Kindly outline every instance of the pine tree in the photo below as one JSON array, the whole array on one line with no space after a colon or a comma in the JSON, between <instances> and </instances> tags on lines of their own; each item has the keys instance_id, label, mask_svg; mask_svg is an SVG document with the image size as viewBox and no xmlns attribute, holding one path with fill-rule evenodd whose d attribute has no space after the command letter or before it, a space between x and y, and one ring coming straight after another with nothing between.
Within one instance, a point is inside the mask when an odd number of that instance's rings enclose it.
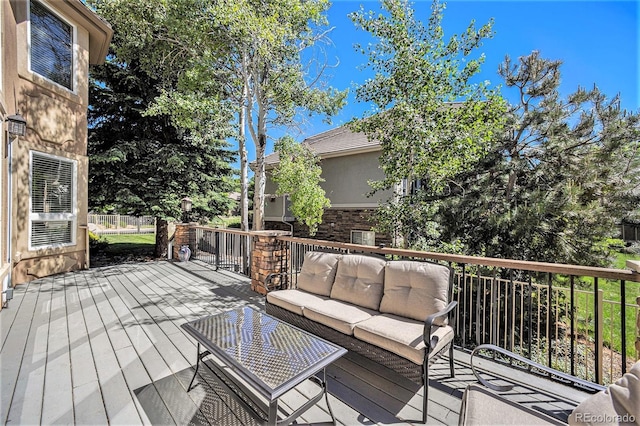
<instances>
[{"instance_id":1,"label":"pine tree","mask_svg":"<svg viewBox=\"0 0 640 426\"><path fill-rule=\"evenodd\" d=\"M561 62L542 59L536 51L514 63L508 57L498 70L508 90L515 90L519 102L511 105L505 132L496 140L488 153L473 169L457 176L442 195L444 202L438 212L443 241L461 241L468 254L538 261L596 265L607 264L607 239L616 236L620 219L640 207L640 135L639 116L620 109L619 96L609 100L594 86L590 91L580 88L564 99L559 94Z\"/></svg>"},{"instance_id":2,"label":"pine tree","mask_svg":"<svg viewBox=\"0 0 640 426\"><path fill-rule=\"evenodd\" d=\"M222 118L219 127L208 122L208 129L186 130L175 127L169 117L160 115L150 116L143 114L158 95L157 82L141 69L136 62L121 63L112 55L106 65L94 67L91 71L88 154L90 162L89 181L89 206L91 210L116 212L137 215L152 215L157 218L158 228L156 244L156 256L166 255L166 220L180 217L180 200L187 195L194 200L193 218L205 219L227 211L230 201L227 195L231 188L232 169L229 164L233 159L224 140L228 128Z\"/></svg>"}]
</instances>

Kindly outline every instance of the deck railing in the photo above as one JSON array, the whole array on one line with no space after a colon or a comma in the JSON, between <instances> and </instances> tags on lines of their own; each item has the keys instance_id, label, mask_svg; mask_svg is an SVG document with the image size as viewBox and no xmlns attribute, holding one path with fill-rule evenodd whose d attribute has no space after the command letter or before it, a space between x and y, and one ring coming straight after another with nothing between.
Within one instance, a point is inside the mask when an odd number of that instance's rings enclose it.
<instances>
[{"instance_id":1,"label":"deck railing","mask_svg":"<svg viewBox=\"0 0 640 426\"><path fill-rule=\"evenodd\" d=\"M622 375L639 358L640 344L640 275L629 270L625 270L468 256L375 247L288 237L278 237L288 247L290 271L294 274L300 269L305 252L312 250L330 250L379 254L391 259L405 259L428 260L447 264L454 269L453 298L460 303L455 324L458 337L458 345L466 349L471 349L480 344L491 343L521 354L538 362L596 383L610 383Z\"/></svg>"},{"instance_id":2,"label":"deck railing","mask_svg":"<svg viewBox=\"0 0 640 426\"><path fill-rule=\"evenodd\" d=\"M593 382L607 384L621 376L640 356L640 274L627 270L456 255L368 246L290 237L277 237L287 255L284 261L294 280L301 267L305 252L315 250L378 254L389 259L429 260L446 264L454 269L453 297L459 304L455 320L458 347L471 350L479 344L490 343L518 353L540 363ZM250 276L251 237L248 232L198 227L196 231L196 258Z\"/></svg>"},{"instance_id":3,"label":"deck railing","mask_svg":"<svg viewBox=\"0 0 640 426\"><path fill-rule=\"evenodd\" d=\"M251 275L250 267L251 239L249 233L237 230L227 229L222 229L199 226L195 228L195 237L191 248L193 258L212 264L218 269L226 269L247 276Z\"/></svg>"}]
</instances>

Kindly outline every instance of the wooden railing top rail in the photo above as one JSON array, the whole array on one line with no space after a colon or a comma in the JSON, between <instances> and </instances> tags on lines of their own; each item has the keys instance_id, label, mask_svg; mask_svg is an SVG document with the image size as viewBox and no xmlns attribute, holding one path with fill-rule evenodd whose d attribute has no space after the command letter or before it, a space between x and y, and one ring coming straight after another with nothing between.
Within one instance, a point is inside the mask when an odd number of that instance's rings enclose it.
<instances>
[{"instance_id":1,"label":"wooden railing top rail","mask_svg":"<svg viewBox=\"0 0 640 426\"><path fill-rule=\"evenodd\" d=\"M378 247L303 238L281 236L276 238L281 241L335 248L349 250L364 251L373 253L406 257L412 257L474 265L489 266L528 271L552 273L564 275L585 276L627 281L640 282L640 274L630 270L550 263L484 257L480 257L401 249Z\"/></svg>"}]
</instances>

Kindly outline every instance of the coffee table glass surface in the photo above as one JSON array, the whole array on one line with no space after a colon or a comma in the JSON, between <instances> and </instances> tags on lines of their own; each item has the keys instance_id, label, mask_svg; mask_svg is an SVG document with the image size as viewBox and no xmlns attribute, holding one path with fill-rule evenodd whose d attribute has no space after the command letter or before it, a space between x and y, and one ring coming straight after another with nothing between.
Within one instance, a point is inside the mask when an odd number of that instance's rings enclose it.
<instances>
[{"instance_id":1,"label":"coffee table glass surface","mask_svg":"<svg viewBox=\"0 0 640 426\"><path fill-rule=\"evenodd\" d=\"M278 397L306 379L309 378L346 353L345 349L250 307L244 307L201 318L181 326L213 355L233 370L233 372L249 383L253 389L270 401L276 401ZM199 353L199 360L208 355L204 353ZM326 384L322 383L325 392Z\"/></svg>"}]
</instances>

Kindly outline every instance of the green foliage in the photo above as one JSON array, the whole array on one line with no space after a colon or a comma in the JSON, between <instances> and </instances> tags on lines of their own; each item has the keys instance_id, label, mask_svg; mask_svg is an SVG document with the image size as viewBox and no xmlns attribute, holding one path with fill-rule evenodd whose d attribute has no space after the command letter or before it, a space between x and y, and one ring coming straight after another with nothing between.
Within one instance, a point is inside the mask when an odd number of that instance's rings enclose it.
<instances>
[{"instance_id":1,"label":"green foliage","mask_svg":"<svg viewBox=\"0 0 640 426\"><path fill-rule=\"evenodd\" d=\"M277 194L281 196L287 195L291 201L290 210L300 223L308 226L310 235L314 236L322 219L324 209L330 207L329 199L325 196L325 192L319 184L325 180L321 176L322 170L318 163L318 159L308 146L297 143L291 138L287 136L280 139L276 144L276 150L279 155L279 163L274 170L272 176L274 182L278 185Z\"/></svg>"},{"instance_id":2,"label":"green foliage","mask_svg":"<svg viewBox=\"0 0 640 426\"><path fill-rule=\"evenodd\" d=\"M112 55L107 63L91 69L88 152L90 160L89 183L89 206L96 211L109 211L137 215L151 215L161 218L180 218L180 199L187 195L194 200L193 215L197 218L206 218L227 211L230 201L226 195L231 188L230 177L232 170L229 163L234 156L227 149L228 126L222 109L192 128L179 127L168 115L146 115L147 108L159 96L158 81L141 69L138 61L131 59L126 63Z\"/></svg>"},{"instance_id":3,"label":"green foliage","mask_svg":"<svg viewBox=\"0 0 640 426\"><path fill-rule=\"evenodd\" d=\"M343 105L346 94L326 86L326 81L309 71L326 68L316 62L325 57L315 43L325 40L326 11L329 6L328 0L175 0L168 2L132 2L128 0L91 0L99 13L116 26L119 41L116 45L116 54L128 62L144 50L144 57L139 59L140 67L157 78L158 85L162 88L145 113L167 115L176 126L192 130L199 129L208 115L219 116L227 111L238 115L238 123L233 135L238 141L241 164L241 181L246 182L246 163L245 134L247 130L256 147L255 192L256 226L261 229L264 194L264 158L268 131L275 126L295 126L304 120L304 113L318 113L330 116ZM303 58L311 58L311 63L303 63Z\"/></svg>"},{"instance_id":4,"label":"green foliage","mask_svg":"<svg viewBox=\"0 0 640 426\"><path fill-rule=\"evenodd\" d=\"M581 88L563 100L558 93L561 61L548 61L534 52L513 64L508 56L499 71L507 89L516 91L521 102L510 106L505 131L496 137L490 149L472 169L456 176L439 199L441 203L438 216L442 240L462 240L468 254L538 261L593 265L606 265L612 249L607 239L619 234L619 220L630 212L638 210L640 181L640 116L620 110L618 98L608 99L595 87L589 91Z\"/></svg>"},{"instance_id":5,"label":"green foliage","mask_svg":"<svg viewBox=\"0 0 640 426\"><path fill-rule=\"evenodd\" d=\"M380 165L385 175L384 180L370 183L375 191L392 189L395 193L382 209L378 219L378 230L405 237L405 245L431 245L438 237L437 225L433 221L435 206L430 197L445 187L449 179L472 166L485 154L490 142L501 129L505 108L504 102L498 94L488 89L487 84L472 84L471 79L479 70L483 57L471 58L471 53L482 44L482 40L492 35L492 22L476 30L473 21L461 35L453 35L446 42L441 25L444 6L435 1L426 27L414 16L414 12L407 0L382 0L383 15L361 10L350 15L356 26L368 32L377 39L377 43L356 49L368 56L368 64L377 74L357 89L357 99L375 104L373 114L352 124L353 130L363 132L371 139L379 141L382 147ZM406 192L397 191L404 181Z\"/></svg>"},{"instance_id":6,"label":"green foliage","mask_svg":"<svg viewBox=\"0 0 640 426\"><path fill-rule=\"evenodd\" d=\"M93 255L97 253L105 250L109 243L106 239L90 231L89 230L88 236L89 234L89 246L90 254Z\"/></svg>"}]
</instances>

